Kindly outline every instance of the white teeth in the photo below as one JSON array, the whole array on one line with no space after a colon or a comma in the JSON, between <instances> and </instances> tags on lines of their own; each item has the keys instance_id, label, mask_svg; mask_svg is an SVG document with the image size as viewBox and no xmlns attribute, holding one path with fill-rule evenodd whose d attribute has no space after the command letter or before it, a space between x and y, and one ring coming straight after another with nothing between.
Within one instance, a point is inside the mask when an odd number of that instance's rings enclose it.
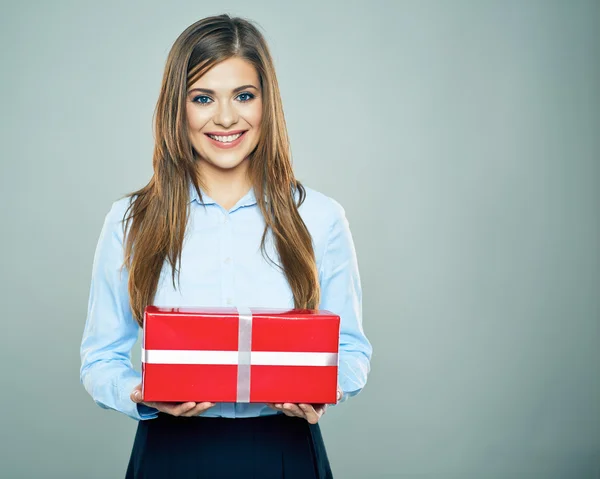
<instances>
[{"instance_id":1,"label":"white teeth","mask_svg":"<svg viewBox=\"0 0 600 479\"><path fill-rule=\"evenodd\" d=\"M243 133L240 133L236 135L224 136L220 136L208 135L209 137L218 141L226 143L231 142L240 137Z\"/></svg>"}]
</instances>

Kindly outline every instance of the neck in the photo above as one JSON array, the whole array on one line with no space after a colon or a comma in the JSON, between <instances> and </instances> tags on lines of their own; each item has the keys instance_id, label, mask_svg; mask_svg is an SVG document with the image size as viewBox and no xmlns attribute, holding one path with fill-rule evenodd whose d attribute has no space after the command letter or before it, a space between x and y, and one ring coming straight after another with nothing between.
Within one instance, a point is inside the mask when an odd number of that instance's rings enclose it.
<instances>
[{"instance_id":1,"label":"neck","mask_svg":"<svg viewBox=\"0 0 600 479\"><path fill-rule=\"evenodd\" d=\"M249 191L252 185L251 181L248 175L248 163L246 159L235 168L231 169L222 169L201 160L198 164L198 175L206 193L214 200L225 209L229 210L232 207Z\"/></svg>"}]
</instances>

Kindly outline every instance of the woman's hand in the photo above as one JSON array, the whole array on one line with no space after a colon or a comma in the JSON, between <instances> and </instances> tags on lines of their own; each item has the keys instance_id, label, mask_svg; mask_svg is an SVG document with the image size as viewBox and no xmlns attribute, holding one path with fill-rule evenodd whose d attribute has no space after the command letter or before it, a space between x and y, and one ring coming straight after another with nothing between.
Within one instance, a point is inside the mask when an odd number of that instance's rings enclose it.
<instances>
[{"instance_id":1,"label":"woman's hand","mask_svg":"<svg viewBox=\"0 0 600 479\"><path fill-rule=\"evenodd\" d=\"M304 404L282 403L267 403L268 406L273 409L282 412L288 416L293 417L300 417L305 419L312 424L316 424L325 412L328 404ZM339 402L343 394L342 390L338 386L337 393L337 402Z\"/></svg>"},{"instance_id":2,"label":"woman's hand","mask_svg":"<svg viewBox=\"0 0 600 479\"><path fill-rule=\"evenodd\" d=\"M141 384L140 384L134 388L134 389L130 395L131 400L136 403L140 403L157 409L162 412L175 416L180 416L189 417L196 416L207 410L215 405L215 403L209 402L203 402L199 403L191 402L180 403L168 402L142 402Z\"/></svg>"}]
</instances>

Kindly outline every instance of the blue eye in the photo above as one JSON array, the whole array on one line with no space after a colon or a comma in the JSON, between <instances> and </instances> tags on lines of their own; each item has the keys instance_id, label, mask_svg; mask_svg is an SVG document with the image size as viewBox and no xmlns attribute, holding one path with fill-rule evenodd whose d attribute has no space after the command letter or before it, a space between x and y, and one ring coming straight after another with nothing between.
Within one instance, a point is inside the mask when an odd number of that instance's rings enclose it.
<instances>
[{"instance_id":1,"label":"blue eye","mask_svg":"<svg viewBox=\"0 0 600 479\"><path fill-rule=\"evenodd\" d=\"M192 101L201 105L206 105L213 102L211 98L205 95L200 95L195 97L194 97ZM240 102L245 103L250 101L256 97L253 94L248 92L244 92L237 96L240 98ZM244 97L244 99L243 99L239 97Z\"/></svg>"},{"instance_id":2,"label":"blue eye","mask_svg":"<svg viewBox=\"0 0 600 479\"><path fill-rule=\"evenodd\" d=\"M195 97L193 100L193 102L196 102L202 104L207 104L207 102L203 101L197 101L200 99L211 99L207 96L202 95Z\"/></svg>"},{"instance_id":3,"label":"blue eye","mask_svg":"<svg viewBox=\"0 0 600 479\"><path fill-rule=\"evenodd\" d=\"M247 100L242 100L240 101L245 102L249 101L254 98L254 95L250 93L246 92L239 94L239 97L246 95L249 97Z\"/></svg>"}]
</instances>

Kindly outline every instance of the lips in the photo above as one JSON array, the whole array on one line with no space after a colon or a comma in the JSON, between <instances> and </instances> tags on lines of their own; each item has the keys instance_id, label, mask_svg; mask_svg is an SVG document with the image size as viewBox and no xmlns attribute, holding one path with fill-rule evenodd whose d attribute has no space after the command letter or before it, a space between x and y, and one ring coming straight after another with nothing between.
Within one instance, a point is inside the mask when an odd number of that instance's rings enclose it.
<instances>
[{"instance_id":1,"label":"lips","mask_svg":"<svg viewBox=\"0 0 600 479\"><path fill-rule=\"evenodd\" d=\"M214 139L209 136L209 133L205 133L206 137L207 137L211 144L221 149L229 149L234 148L240 144L245 137L246 130L238 130L237 133L241 133L242 133L238 138L230 142L222 142ZM228 136L236 133L235 132L230 132L226 135L222 134L218 134L217 136ZM211 131L210 134L214 134Z\"/></svg>"}]
</instances>

